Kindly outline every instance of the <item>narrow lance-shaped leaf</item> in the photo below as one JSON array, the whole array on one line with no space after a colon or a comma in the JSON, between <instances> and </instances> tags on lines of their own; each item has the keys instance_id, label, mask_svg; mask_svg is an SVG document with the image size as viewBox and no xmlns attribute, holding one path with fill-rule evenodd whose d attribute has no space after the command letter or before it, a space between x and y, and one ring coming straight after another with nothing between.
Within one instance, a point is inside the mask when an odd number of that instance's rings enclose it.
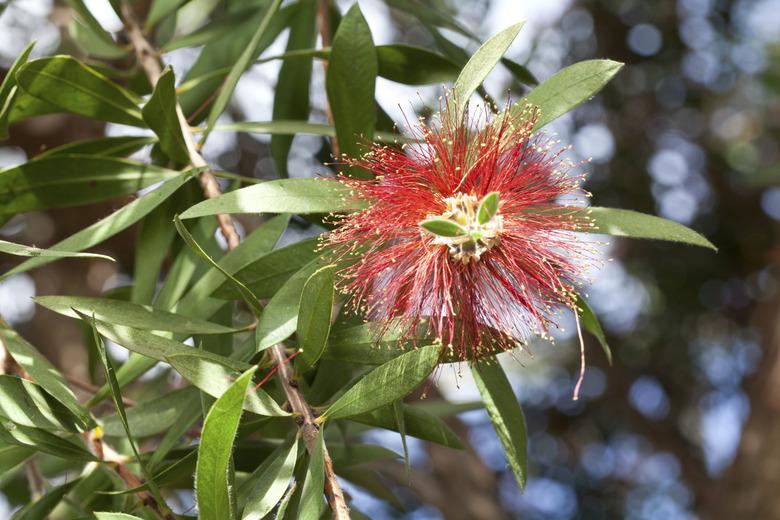
<instances>
[{"instance_id":1,"label":"narrow lance-shaped leaf","mask_svg":"<svg viewBox=\"0 0 780 520\"><path fill-rule=\"evenodd\" d=\"M319 423L328 419L335 419L369 412L405 396L426 379L436 366L440 357L441 346L431 345L408 352L376 368L364 376L353 386L342 395L318 418Z\"/></svg>"},{"instance_id":2,"label":"narrow lance-shaped leaf","mask_svg":"<svg viewBox=\"0 0 780 520\"><path fill-rule=\"evenodd\" d=\"M493 36L480 46L462 70L453 87L452 96L458 109L454 112L455 122L460 122L465 112L465 108L471 96L482 83L490 72L501 59L523 26L524 22L510 26L510 27Z\"/></svg>"},{"instance_id":3,"label":"narrow lance-shaped leaf","mask_svg":"<svg viewBox=\"0 0 780 520\"><path fill-rule=\"evenodd\" d=\"M325 348L330 328L332 310L334 299L334 275L335 267L331 265L322 268L314 272L305 283L301 294L297 326L297 336L301 353L300 359L309 367L313 366L319 359Z\"/></svg>"},{"instance_id":4,"label":"narrow lance-shaped leaf","mask_svg":"<svg viewBox=\"0 0 780 520\"><path fill-rule=\"evenodd\" d=\"M352 198L348 189L339 183L330 180L316 179L284 179L260 183L226 193L218 197L206 200L190 208L181 215L182 220L210 215L225 214L286 213L308 214L317 213L344 212L363 209L365 204Z\"/></svg>"},{"instance_id":5,"label":"narrow lance-shaped leaf","mask_svg":"<svg viewBox=\"0 0 780 520\"><path fill-rule=\"evenodd\" d=\"M80 431L80 421L62 404L51 396L37 384L29 380L11 375L0 375L0 415L9 419L17 424L53 431L61 431L76 432Z\"/></svg>"},{"instance_id":6,"label":"narrow lance-shaped leaf","mask_svg":"<svg viewBox=\"0 0 780 520\"><path fill-rule=\"evenodd\" d=\"M489 362L483 362L475 363L472 367L472 373L491 421L502 445L510 466L521 489L525 487L527 471L527 443L525 422L522 411L504 371L496 360Z\"/></svg>"},{"instance_id":7,"label":"narrow lance-shaped leaf","mask_svg":"<svg viewBox=\"0 0 780 520\"><path fill-rule=\"evenodd\" d=\"M65 111L96 119L135 126L145 127L138 105L140 101L136 95L114 83L92 68L69 56L56 56L31 61L20 68L16 75L17 81L24 91L36 98L40 99Z\"/></svg>"},{"instance_id":8,"label":"narrow lance-shaped leaf","mask_svg":"<svg viewBox=\"0 0 780 520\"><path fill-rule=\"evenodd\" d=\"M279 503L290 484L295 466L298 449L297 437L288 445L282 446L273 453L260 465L240 488L238 494L239 510L243 509L242 520L260 520L270 513L273 508ZM245 502L245 507L241 508Z\"/></svg>"},{"instance_id":9,"label":"narrow lance-shaped leaf","mask_svg":"<svg viewBox=\"0 0 780 520\"><path fill-rule=\"evenodd\" d=\"M204 422L198 453L195 486L199 517L203 520L223 520L236 517L231 504L228 474L232 449L243 407L243 403L256 367L252 367L239 377L212 406Z\"/></svg>"},{"instance_id":10,"label":"narrow lance-shaped leaf","mask_svg":"<svg viewBox=\"0 0 780 520\"><path fill-rule=\"evenodd\" d=\"M62 500L64 497L78 481L78 479L57 486L50 490L43 496L29 503L11 516L10 520L43 520L50 517L48 516Z\"/></svg>"},{"instance_id":11,"label":"narrow lance-shaped leaf","mask_svg":"<svg viewBox=\"0 0 780 520\"><path fill-rule=\"evenodd\" d=\"M51 310L70 317L78 317L79 312L90 316L94 316L102 321L144 330L170 331L182 334L223 334L235 332L235 329L218 324L125 301L105 298L66 296L39 296L34 299L39 304Z\"/></svg>"},{"instance_id":12,"label":"narrow lance-shaped leaf","mask_svg":"<svg viewBox=\"0 0 780 520\"><path fill-rule=\"evenodd\" d=\"M40 159L62 154L82 154L96 156L121 157L125 157L139 150L145 146L153 144L157 141L156 137L150 136L111 136L94 139L89 139L70 142L47 150L37 155L34 159Z\"/></svg>"},{"instance_id":13,"label":"narrow lance-shaped leaf","mask_svg":"<svg viewBox=\"0 0 780 520\"><path fill-rule=\"evenodd\" d=\"M175 87L175 76L169 65L163 72L156 84L151 97L142 110L143 118L159 139L160 149L171 159L180 164L185 164L189 162L189 154L177 113L177 101Z\"/></svg>"},{"instance_id":14,"label":"narrow lance-shaped leaf","mask_svg":"<svg viewBox=\"0 0 780 520\"><path fill-rule=\"evenodd\" d=\"M96 328L94 318L90 321L89 317L79 312L79 317L92 329L93 336L111 393L117 413L136 460L140 467L158 507L165 513L169 513L168 508L148 470L142 459L128 423L122 399L121 390L117 382L114 368L107 354L105 345Z\"/></svg>"},{"instance_id":15,"label":"narrow lance-shaped leaf","mask_svg":"<svg viewBox=\"0 0 780 520\"><path fill-rule=\"evenodd\" d=\"M6 241L0 239L0 252L17 256L28 257L41 257L64 258L68 257L77 258L82 258L103 259L115 262L115 259L106 255L65 251L58 251L38 248L33 246L27 246Z\"/></svg>"},{"instance_id":16,"label":"narrow lance-shaped leaf","mask_svg":"<svg viewBox=\"0 0 780 520\"><path fill-rule=\"evenodd\" d=\"M62 154L33 160L25 163L0 170L0 213L12 214L37 210L76 206L132 193L151 184L181 176L181 172L129 160L110 157L98 157L81 154Z\"/></svg>"},{"instance_id":17,"label":"narrow lance-shaped leaf","mask_svg":"<svg viewBox=\"0 0 780 520\"><path fill-rule=\"evenodd\" d=\"M410 475L411 469L409 454L407 443L406 435L405 416L403 406L403 401L400 399L393 402L392 406L395 422L399 433L401 437L404 459L405 469L408 477Z\"/></svg>"},{"instance_id":18,"label":"narrow lance-shaped leaf","mask_svg":"<svg viewBox=\"0 0 780 520\"><path fill-rule=\"evenodd\" d=\"M372 140L376 124L377 110L375 99L375 87L378 68L377 57L370 29L362 14L359 6L356 2L342 19L334 36L326 79L326 89L337 133L338 146L341 153L354 157L360 156L363 150L360 140ZM366 177L367 173L351 170L349 174Z\"/></svg>"},{"instance_id":19,"label":"narrow lance-shaped leaf","mask_svg":"<svg viewBox=\"0 0 780 520\"><path fill-rule=\"evenodd\" d=\"M323 456L324 446L324 428L320 428L315 443L314 447L309 454L309 462L302 490L298 513L298 517L302 520L319 520L324 503L323 500L324 476L324 460Z\"/></svg>"},{"instance_id":20,"label":"narrow lance-shaped leaf","mask_svg":"<svg viewBox=\"0 0 780 520\"><path fill-rule=\"evenodd\" d=\"M559 71L534 89L527 96L511 106L510 117L517 117L523 110L526 105L532 105L540 108L540 117L536 124L535 129L539 129L555 119L590 99L606 85L622 67L622 63L609 60L587 60L569 66Z\"/></svg>"},{"instance_id":21,"label":"narrow lance-shaped leaf","mask_svg":"<svg viewBox=\"0 0 780 520\"><path fill-rule=\"evenodd\" d=\"M308 119L310 108L309 93L312 69L312 56L290 60L285 60L280 69L274 95L273 114L273 120L298 119L304 120ZM317 4L316 0L304 0L295 6L295 13L292 19L287 45L287 52L310 48L314 46L317 34L316 26ZM272 136L270 148L280 178L288 178L287 161L290 148L294 139L290 136L278 134Z\"/></svg>"},{"instance_id":22,"label":"narrow lance-shaped leaf","mask_svg":"<svg viewBox=\"0 0 780 520\"><path fill-rule=\"evenodd\" d=\"M262 38L270 23L272 18L278 10L283 0L273 0L247 46L234 64L232 69L223 83L215 101L211 108L207 121L207 125L202 137L201 144L205 141L215 124L218 118L226 108L233 94L233 92L240 78L251 64L254 57L260 45Z\"/></svg>"},{"instance_id":23,"label":"narrow lance-shaped leaf","mask_svg":"<svg viewBox=\"0 0 780 520\"><path fill-rule=\"evenodd\" d=\"M101 220L48 248L55 251L81 251L104 241L130 226L145 216L192 177L187 174L181 174L179 177L169 180L157 189L134 201ZM55 259L47 257L38 257L26 261L2 275L0 279L44 265Z\"/></svg>"},{"instance_id":24,"label":"narrow lance-shaped leaf","mask_svg":"<svg viewBox=\"0 0 780 520\"><path fill-rule=\"evenodd\" d=\"M27 60L36 42L34 41L26 46L8 70L3 81L0 85L0 140L4 140L8 137L7 130L8 122L11 111L18 92L18 88L16 82L16 73L19 69Z\"/></svg>"},{"instance_id":25,"label":"narrow lance-shaped leaf","mask_svg":"<svg viewBox=\"0 0 780 520\"><path fill-rule=\"evenodd\" d=\"M262 308L259 303L257 298L244 284L240 282L209 256L201 246L196 242L191 234L178 216L175 216L174 221L177 230L190 248L194 251L212 267L218 269L234 286L241 294L245 302L253 312L258 319L262 314Z\"/></svg>"},{"instance_id":26,"label":"narrow lance-shaped leaf","mask_svg":"<svg viewBox=\"0 0 780 520\"><path fill-rule=\"evenodd\" d=\"M86 409L81 405L61 374L47 359L17 333L11 329L4 327L0 318L0 344L11 356L30 376L36 382L45 390L66 407L80 420L82 430L88 430L94 423Z\"/></svg>"},{"instance_id":27,"label":"narrow lance-shaped leaf","mask_svg":"<svg viewBox=\"0 0 780 520\"><path fill-rule=\"evenodd\" d=\"M590 207L587 212L593 225L579 229L578 231L609 234L610 235L680 242L712 249L717 251L717 247L700 234L681 224L670 220L629 210L598 207Z\"/></svg>"},{"instance_id":28,"label":"narrow lance-shaped leaf","mask_svg":"<svg viewBox=\"0 0 780 520\"><path fill-rule=\"evenodd\" d=\"M612 366L612 355L611 350L606 340L606 337L598 318L582 296L578 294L576 305L580 318L581 325L590 333L597 338L607 358L609 365Z\"/></svg>"}]
</instances>

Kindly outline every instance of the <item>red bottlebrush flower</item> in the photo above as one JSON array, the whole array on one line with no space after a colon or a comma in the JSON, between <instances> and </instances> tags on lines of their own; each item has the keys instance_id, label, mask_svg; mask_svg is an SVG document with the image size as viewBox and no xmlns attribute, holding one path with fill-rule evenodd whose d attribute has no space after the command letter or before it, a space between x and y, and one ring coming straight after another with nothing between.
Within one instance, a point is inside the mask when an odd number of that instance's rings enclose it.
<instances>
[{"instance_id":1,"label":"red bottlebrush flower","mask_svg":"<svg viewBox=\"0 0 780 520\"><path fill-rule=\"evenodd\" d=\"M352 196L368 202L369 207L357 213L334 217L337 228L326 237L324 244L340 267L338 288L349 295L352 308L363 313L368 319L400 324L403 339L412 339L422 331L440 340L457 360L471 360L523 344L530 334L544 335L561 306L574 308L578 275L582 271L585 245L571 232L588 223L586 211L562 206L561 198L579 195L581 178L568 175L573 163L561 160L561 150L553 150L555 143L531 134L539 115L538 109L527 107L520 118L498 117L480 129L466 119L460 124L453 123L446 107L439 117L440 128L432 129L421 122L417 137L420 142L403 148L376 145L360 159L345 159L346 164L372 172L375 178L366 180L340 176L338 181L350 187Z\"/></svg>"}]
</instances>

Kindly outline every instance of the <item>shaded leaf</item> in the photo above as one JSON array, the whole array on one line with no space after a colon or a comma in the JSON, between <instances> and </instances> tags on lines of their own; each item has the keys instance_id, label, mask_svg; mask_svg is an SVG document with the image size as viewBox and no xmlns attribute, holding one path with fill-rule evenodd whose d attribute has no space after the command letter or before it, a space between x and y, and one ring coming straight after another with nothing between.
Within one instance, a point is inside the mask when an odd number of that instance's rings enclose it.
<instances>
[{"instance_id":1,"label":"shaded leaf","mask_svg":"<svg viewBox=\"0 0 780 520\"><path fill-rule=\"evenodd\" d=\"M431 345L407 352L369 372L328 407L318 420L334 419L366 413L381 407L405 396L425 380L439 362L441 346Z\"/></svg>"},{"instance_id":2,"label":"shaded leaf","mask_svg":"<svg viewBox=\"0 0 780 520\"><path fill-rule=\"evenodd\" d=\"M80 154L96 156L119 157L124 157L133 153L148 145L153 144L158 140L154 137L146 136L111 136L77 141L68 143L45 151L39 154L35 158L36 160L56 155L67 154Z\"/></svg>"},{"instance_id":3,"label":"shaded leaf","mask_svg":"<svg viewBox=\"0 0 780 520\"><path fill-rule=\"evenodd\" d=\"M32 246L28 246L0 240L0 252L17 256L30 257L44 257L63 258L67 257L86 258L95 258L107 260L114 262L116 260L109 256L98 254L63 251L59 251L43 249Z\"/></svg>"},{"instance_id":4,"label":"shaded leaf","mask_svg":"<svg viewBox=\"0 0 780 520\"><path fill-rule=\"evenodd\" d=\"M355 2L341 20L333 39L326 79L326 90L337 134L338 146L341 153L353 157L360 157L365 147L359 143L360 139L372 141L376 124L377 112L375 97L375 87L378 68L377 57L370 29L362 14L359 5ZM366 173L359 174L356 169L351 174L366 177Z\"/></svg>"},{"instance_id":5,"label":"shaded leaf","mask_svg":"<svg viewBox=\"0 0 780 520\"><path fill-rule=\"evenodd\" d=\"M11 516L11 520L44 520L50 517L48 516L76 483L78 479L55 487L49 491L43 496L33 502L29 503Z\"/></svg>"},{"instance_id":6,"label":"shaded leaf","mask_svg":"<svg viewBox=\"0 0 780 520\"><path fill-rule=\"evenodd\" d=\"M327 137L336 137L336 131L333 127L325 124L313 123L302 121L280 120L273 121L259 121L255 122L251 121L228 123L215 126L214 131L244 132L261 134L284 135L293 135L300 134L315 135ZM397 134L386 132L375 132L374 139L378 142L386 142L390 143L399 142L406 142L411 140Z\"/></svg>"},{"instance_id":7,"label":"shaded leaf","mask_svg":"<svg viewBox=\"0 0 780 520\"><path fill-rule=\"evenodd\" d=\"M376 50L378 62L378 75L395 82L408 85L417 85L440 84L456 79L460 71L460 67L454 62L448 58L424 48L400 44L377 45Z\"/></svg>"},{"instance_id":8,"label":"shaded leaf","mask_svg":"<svg viewBox=\"0 0 780 520\"><path fill-rule=\"evenodd\" d=\"M6 418L0 417L0 440L5 443L34 448L38 451L69 460L83 462L95 461L95 457L80 444L70 440L61 434L55 434L42 429L16 424Z\"/></svg>"},{"instance_id":9,"label":"shaded leaf","mask_svg":"<svg viewBox=\"0 0 780 520\"><path fill-rule=\"evenodd\" d=\"M229 364L214 359L210 356L204 356L208 352L196 351L197 353L170 354L166 360L187 380L207 394L217 398L221 397L233 381L236 370ZM279 417L289 415L265 392L261 388L257 388L254 392L249 394L244 402L244 409L258 415Z\"/></svg>"},{"instance_id":10,"label":"shaded leaf","mask_svg":"<svg viewBox=\"0 0 780 520\"><path fill-rule=\"evenodd\" d=\"M54 56L30 61L20 68L16 74L17 82L26 93L64 111L96 119L135 126L146 127L137 104L141 101L136 95L114 83L92 68L69 56Z\"/></svg>"},{"instance_id":11,"label":"shaded leaf","mask_svg":"<svg viewBox=\"0 0 780 520\"><path fill-rule=\"evenodd\" d=\"M252 474L242 485L238 493L239 510L243 509L242 520L260 520L268 514L279 503L290 484L295 466L298 449L297 436L291 444L281 446L268 457Z\"/></svg>"},{"instance_id":12,"label":"shaded leaf","mask_svg":"<svg viewBox=\"0 0 780 520\"><path fill-rule=\"evenodd\" d=\"M265 33L273 17L280 7L282 0L272 0L252 37L238 58L233 64L231 69L223 83L209 113L205 130L201 142L205 141L218 118L226 108L233 95L234 90L240 78L251 64L259 50Z\"/></svg>"},{"instance_id":13,"label":"shaded leaf","mask_svg":"<svg viewBox=\"0 0 780 520\"><path fill-rule=\"evenodd\" d=\"M502 445L510 466L521 490L525 487L527 471L527 447L526 428L522 410L504 371L496 360L489 362L480 362L472 364L472 373L491 421Z\"/></svg>"},{"instance_id":14,"label":"shaded leaf","mask_svg":"<svg viewBox=\"0 0 780 520\"><path fill-rule=\"evenodd\" d=\"M158 137L160 148L169 158L178 163L183 164L189 163L189 152L186 145L177 113L177 101L175 87L175 76L169 65L163 72L155 86L151 97L142 110L142 115L145 121Z\"/></svg>"},{"instance_id":15,"label":"shaded leaf","mask_svg":"<svg viewBox=\"0 0 780 520\"><path fill-rule=\"evenodd\" d=\"M145 330L169 331L184 334L222 334L235 332L235 329L218 324L125 301L105 298L67 296L39 296L34 298L37 303L53 311L66 316L77 317L77 311L110 323Z\"/></svg>"},{"instance_id":16,"label":"shaded leaf","mask_svg":"<svg viewBox=\"0 0 780 520\"><path fill-rule=\"evenodd\" d=\"M29 374L31 378L75 415L79 419L82 431L91 428L94 423L91 417L84 407L80 404L74 394L66 383L65 379L53 365L30 344L10 328L0 327L0 343L16 362L20 366Z\"/></svg>"},{"instance_id":17,"label":"shaded leaf","mask_svg":"<svg viewBox=\"0 0 780 520\"><path fill-rule=\"evenodd\" d=\"M129 408L126 412L127 421L134 436L139 437L146 437L165 431L180 421L180 411L189 408L190 402L199 401L199 393L195 387L185 387ZM121 423L121 418L117 415L111 415L98 419L106 436L119 436L123 434L123 427Z\"/></svg>"},{"instance_id":18,"label":"shaded leaf","mask_svg":"<svg viewBox=\"0 0 780 520\"><path fill-rule=\"evenodd\" d=\"M180 172L125 159L92 156L80 154L57 154L0 170L0 213L13 214L35 210L77 206L128 194L155 183L181 176Z\"/></svg>"},{"instance_id":19,"label":"shaded leaf","mask_svg":"<svg viewBox=\"0 0 780 520\"><path fill-rule=\"evenodd\" d=\"M182 174L168 181L155 190L132 202L108 216L48 248L55 251L82 251L102 242L115 235L135 223L149 213L158 205L165 200L187 181L192 177ZM0 277L0 279L16 274L50 263L53 259L40 257L26 261L12 269Z\"/></svg>"},{"instance_id":20,"label":"shaded leaf","mask_svg":"<svg viewBox=\"0 0 780 520\"><path fill-rule=\"evenodd\" d=\"M0 446L0 475L5 475L25 460L34 454L36 450L32 448L18 445Z\"/></svg>"},{"instance_id":21,"label":"shaded leaf","mask_svg":"<svg viewBox=\"0 0 780 520\"><path fill-rule=\"evenodd\" d=\"M579 313L582 326L598 340L607 358L609 365L612 366L612 355L611 350L606 340L605 334L597 317L586 301L582 297L581 295L578 295L576 304Z\"/></svg>"},{"instance_id":22,"label":"shaded leaf","mask_svg":"<svg viewBox=\"0 0 780 520\"><path fill-rule=\"evenodd\" d=\"M252 367L241 375L212 406L206 417L202 431L197 460L195 487L199 516L203 520L224 520L235 517L230 498L229 479L228 473L233 444L242 412L244 401L256 367Z\"/></svg>"},{"instance_id":23,"label":"shaded leaf","mask_svg":"<svg viewBox=\"0 0 780 520\"><path fill-rule=\"evenodd\" d=\"M413 406L402 404L404 430L406 435L456 449L463 449L463 445L455 432L445 423L435 415L418 406ZM351 416L350 420L363 424L400 432L395 412L391 407L385 406L364 414Z\"/></svg>"},{"instance_id":24,"label":"shaded leaf","mask_svg":"<svg viewBox=\"0 0 780 520\"><path fill-rule=\"evenodd\" d=\"M301 294L296 332L301 354L300 358L307 366L311 367L317 362L325 348L330 329L331 317L334 299L334 275L335 267L331 265L322 268L314 272L305 283Z\"/></svg>"},{"instance_id":25,"label":"shaded leaf","mask_svg":"<svg viewBox=\"0 0 780 520\"><path fill-rule=\"evenodd\" d=\"M298 512L298 518L305 520L318 520L323 507L324 471L324 462L323 453L324 441L323 437L324 433L324 429L320 427L315 444L309 455L309 461L303 486Z\"/></svg>"}]
</instances>

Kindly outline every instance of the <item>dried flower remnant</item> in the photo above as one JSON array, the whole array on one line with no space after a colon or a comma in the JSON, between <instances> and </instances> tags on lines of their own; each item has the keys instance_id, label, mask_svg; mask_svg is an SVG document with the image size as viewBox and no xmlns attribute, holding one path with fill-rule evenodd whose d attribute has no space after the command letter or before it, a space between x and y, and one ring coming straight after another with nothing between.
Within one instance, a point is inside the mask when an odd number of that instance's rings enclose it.
<instances>
[{"instance_id":1,"label":"dried flower remnant","mask_svg":"<svg viewBox=\"0 0 780 520\"><path fill-rule=\"evenodd\" d=\"M589 247L572 232L590 225L586 210L561 204L585 193L579 188L583 176L570 174L574 164L561 158L563 150L553 141L531 133L540 114L537 108L529 106L514 120L505 112L481 126L467 117L458 125L444 107L435 129L421 120L415 136L420 143L399 148L376 145L361 158L344 158L347 164L373 173L373 179L354 179L342 176L338 180L350 188L351 196L368 202L369 207L361 212L333 217L336 228L323 241L339 266L339 289L348 295L351 307L368 318L402 328L402 340L412 340L422 332L442 342L457 360L472 360L523 345L533 333L544 337L563 307L574 308L579 277L590 255Z\"/></svg>"}]
</instances>

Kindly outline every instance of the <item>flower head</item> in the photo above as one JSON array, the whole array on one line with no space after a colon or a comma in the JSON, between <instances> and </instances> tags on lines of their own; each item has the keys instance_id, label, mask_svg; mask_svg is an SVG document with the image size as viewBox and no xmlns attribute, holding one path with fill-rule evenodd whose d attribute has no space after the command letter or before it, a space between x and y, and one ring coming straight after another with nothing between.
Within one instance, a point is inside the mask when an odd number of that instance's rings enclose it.
<instances>
[{"instance_id":1,"label":"flower head","mask_svg":"<svg viewBox=\"0 0 780 520\"><path fill-rule=\"evenodd\" d=\"M412 339L421 333L432 335L450 349L453 357L464 361L522 345L531 334L544 335L561 306L573 308L585 249L573 231L588 223L585 211L561 205L561 199L580 194L580 177L570 175L572 163L563 160L555 144L531 133L539 116L538 109L528 106L518 118L503 113L480 128L467 119L455 123L445 106L436 129L419 122L418 144L395 147L375 145L361 158L345 160L350 165L373 173L373 179L338 178L351 189L351 196L367 201L370 207L357 213L334 217L336 228L324 240L339 266L339 288L349 296L352 307L371 319L400 325L403 338Z\"/></svg>"}]
</instances>

